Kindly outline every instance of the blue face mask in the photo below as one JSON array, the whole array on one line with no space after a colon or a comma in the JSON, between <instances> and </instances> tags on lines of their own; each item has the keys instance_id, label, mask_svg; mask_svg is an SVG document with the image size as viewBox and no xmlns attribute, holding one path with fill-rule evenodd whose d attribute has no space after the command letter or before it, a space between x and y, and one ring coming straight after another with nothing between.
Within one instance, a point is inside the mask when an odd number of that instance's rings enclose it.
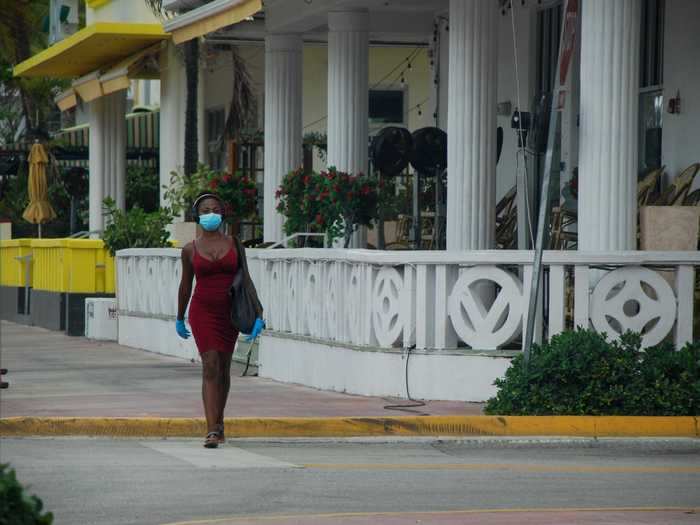
<instances>
[{"instance_id":1,"label":"blue face mask","mask_svg":"<svg viewBox=\"0 0 700 525\"><path fill-rule=\"evenodd\" d=\"M199 219L199 223L205 231L216 231L220 227L222 220L221 214L213 213L209 213L207 214L200 215Z\"/></svg>"}]
</instances>

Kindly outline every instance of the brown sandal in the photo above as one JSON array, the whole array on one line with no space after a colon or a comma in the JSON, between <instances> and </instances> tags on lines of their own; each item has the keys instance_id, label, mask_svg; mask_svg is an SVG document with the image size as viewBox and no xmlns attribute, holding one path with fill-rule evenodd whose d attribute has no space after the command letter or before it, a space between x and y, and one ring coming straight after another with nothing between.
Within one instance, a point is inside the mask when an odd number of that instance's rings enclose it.
<instances>
[{"instance_id":1,"label":"brown sandal","mask_svg":"<svg viewBox=\"0 0 700 525\"><path fill-rule=\"evenodd\" d=\"M204 448L218 448L220 436L218 432L213 431L208 433L205 439Z\"/></svg>"}]
</instances>

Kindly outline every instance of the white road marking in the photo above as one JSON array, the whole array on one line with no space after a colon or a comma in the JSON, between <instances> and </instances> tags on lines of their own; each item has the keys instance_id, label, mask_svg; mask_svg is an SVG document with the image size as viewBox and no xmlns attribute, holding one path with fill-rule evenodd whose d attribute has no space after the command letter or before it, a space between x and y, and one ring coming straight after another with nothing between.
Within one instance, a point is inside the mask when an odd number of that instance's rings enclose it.
<instances>
[{"instance_id":1,"label":"white road marking","mask_svg":"<svg viewBox=\"0 0 700 525\"><path fill-rule=\"evenodd\" d=\"M252 453L230 445L225 445L216 449L205 449L201 443L169 441L153 442L144 441L139 444L143 446L188 463L198 468L209 469L247 469L270 468L304 468L298 465L278 460L268 456Z\"/></svg>"}]
</instances>

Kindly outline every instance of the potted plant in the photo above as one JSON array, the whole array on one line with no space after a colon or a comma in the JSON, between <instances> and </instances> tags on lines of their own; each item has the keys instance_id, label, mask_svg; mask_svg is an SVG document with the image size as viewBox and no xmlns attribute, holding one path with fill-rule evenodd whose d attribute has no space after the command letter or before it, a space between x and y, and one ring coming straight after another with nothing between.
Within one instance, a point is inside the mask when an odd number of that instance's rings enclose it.
<instances>
[{"instance_id":1,"label":"potted plant","mask_svg":"<svg viewBox=\"0 0 700 525\"><path fill-rule=\"evenodd\" d=\"M208 189L219 196L224 201L226 222L231 226L231 230L233 234L238 234L239 225L241 221L250 218L255 215L257 206L257 190L255 181L241 172L237 172L233 174L227 173L222 173L211 171L208 176Z\"/></svg>"},{"instance_id":2,"label":"potted plant","mask_svg":"<svg viewBox=\"0 0 700 525\"><path fill-rule=\"evenodd\" d=\"M103 240L112 257L118 250L130 248L151 248L170 247L169 234L166 228L172 221L173 215L170 209L162 208L150 213L145 212L141 207L137 205L125 211L120 210L113 199L107 197L103 202L103 210L107 219L105 228L103 232Z\"/></svg>"},{"instance_id":3,"label":"potted plant","mask_svg":"<svg viewBox=\"0 0 700 525\"><path fill-rule=\"evenodd\" d=\"M333 167L319 173L304 174L302 169L287 173L277 193L278 202L277 210L287 218L284 227L286 234L302 231L318 231L325 232L330 243L341 236L344 240L344 247L348 247L353 233L361 226L372 227L378 215L379 195L380 186L377 178L363 174L355 175L339 171Z\"/></svg>"},{"instance_id":4,"label":"potted plant","mask_svg":"<svg viewBox=\"0 0 700 525\"><path fill-rule=\"evenodd\" d=\"M286 217L283 228L286 235L291 235L298 232L312 233L325 231L316 219L320 209L320 202L311 194L312 178L315 174L307 174L300 168L291 171L284 176L281 184L276 193L277 204L276 208L278 212Z\"/></svg>"}]
</instances>

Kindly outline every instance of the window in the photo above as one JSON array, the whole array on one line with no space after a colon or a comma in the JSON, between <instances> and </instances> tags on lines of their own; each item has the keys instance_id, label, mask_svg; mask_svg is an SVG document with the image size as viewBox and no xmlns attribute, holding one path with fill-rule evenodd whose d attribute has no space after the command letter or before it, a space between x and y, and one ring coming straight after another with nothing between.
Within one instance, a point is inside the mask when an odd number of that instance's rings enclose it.
<instances>
[{"instance_id":1,"label":"window","mask_svg":"<svg viewBox=\"0 0 700 525\"><path fill-rule=\"evenodd\" d=\"M224 147L223 140L225 121L225 110L221 108L206 110L206 126L207 134L206 138L208 147L208 162L211 169L216 170L223 170L225 161L224 154Z\"/></svg>"},{"instance_id":2,"label":"window","mask_svg":"<svg viewBox=\"0 0 700 525\"><path fill-rule=\"evenodd\" d=\"M664 105L663 96L663 49L665 0L643 0L640 33L640 74L639 117L639 168L642 175L651 169L660 167L662 162L662 121Z\"/></svg>"},{"instance_id":3,"label":"window","mask_svg":"<svg viewBox=\"0 0 700 525\"><path fill-rule=\"evenodd\" d=\"M370 122L375 123L397 123L399 124L404 123L404 90L370 90L369 95L369 114Z\"/></svg>"},{"instance_id":4,"label":"window","mask_svg":"<svg viewBox=\"0 0 700 525\"><path fill-rule=\"evenodd\" d=\"M665 0L643 0L642 5L640 40L640 87L645 88L653 86L661 86L663 82L663 50L664 16Z\"/></svg>"}]
</instances>

